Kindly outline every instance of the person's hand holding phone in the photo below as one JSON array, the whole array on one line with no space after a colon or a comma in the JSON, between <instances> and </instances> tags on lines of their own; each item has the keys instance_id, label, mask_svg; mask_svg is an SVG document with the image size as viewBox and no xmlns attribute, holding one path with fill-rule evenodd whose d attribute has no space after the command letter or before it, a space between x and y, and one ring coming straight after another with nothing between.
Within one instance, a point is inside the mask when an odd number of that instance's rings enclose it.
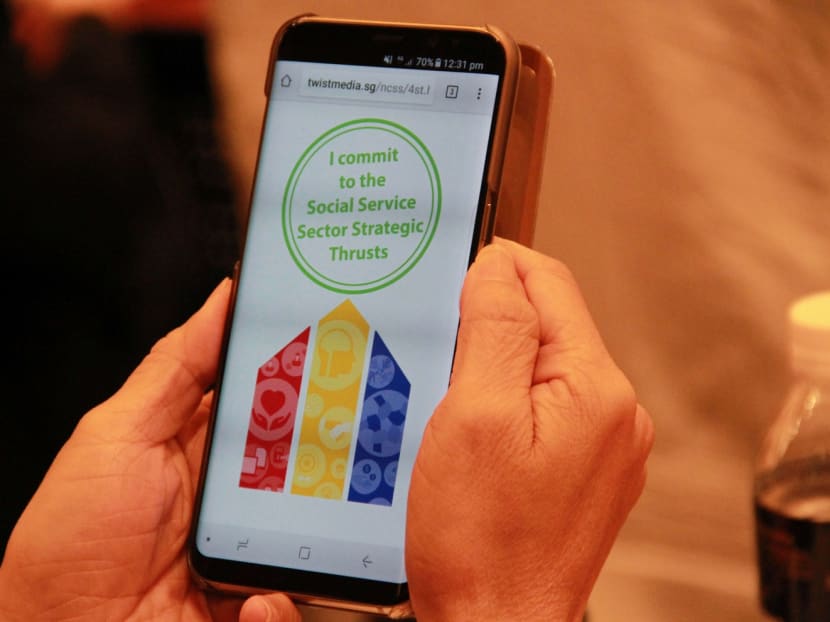
<instances>
[{"instance_id":1,"label":"person's hand holding phone","mask_svg":"<svg viewBox=\"0 0 830 622\"><path fill-rule=\"evenodd\" d=\"M645 479L645 462L653 440L653 426L626 379L606 351L570 273L560 263L512 243L500 241L482 251L465 280L457 352L450 390L428 424L413 473L407 517L406 563L412 603L419 622L438 620L516 620L575 621L581 619L590 591L622 523L642 491Z\"/></svg>"},{"instance_id":2,"label":"person's hand holding phone","mask_svg":"<svg viewBox=\"0 0 830 622\"><path fill-rule=\"evenodd\" d=\"M482 252L465 283L458 350L452 386L429 425L414 471L409 504L406 556L412 598L419 620L513 619L578 620L600 568L622 522L641 491L652 434L651 420L639 406L627 381L608 356L567 271L559 263L516 245L500 242ZM203 444L210 395L204 393L214 380L229 285L225 282L191 320L162 340L116 395L86 415L54 463L12 535L0 571L0 617L10 620L51 619L239 619L245 622L300 620L297 608L281 593L242 599L206 597L191 580L184 550Z\"/></svg>"},{"instance_id":3,"label":"person's hand holding phone","mask_svg":"<svg viewBox=\"0 0 830 622\"><path fill-rule=\"evenodd\" d=\"M0 618L11 621L88 619L109 620L236 620L244 600L206 596L191 580L185 549L211 396L204 393L215 377L230 282L224 282L188 322L162 339L114 397L87 414L57 457L12 534L0 570ZM276 595L249 599L239 620L265 620L264 607L271 608L275 620L300 622L299 613L285 595Z\"/></svg>"}]
</instances>

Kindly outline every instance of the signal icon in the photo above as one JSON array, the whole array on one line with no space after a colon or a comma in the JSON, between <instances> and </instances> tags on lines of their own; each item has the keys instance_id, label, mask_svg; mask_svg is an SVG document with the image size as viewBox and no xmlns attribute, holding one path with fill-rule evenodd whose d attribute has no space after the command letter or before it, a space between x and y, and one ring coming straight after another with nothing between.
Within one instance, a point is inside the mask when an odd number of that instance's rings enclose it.
<instances>
[{"instance_id":1,"label":"signal icon","mask_svg":"<svg viewBox=\"0 0 830 622\"><path fill-rule=\"evenodd\" d=\"M384 55L383 60L385 64L389 65L393 64L394 59L393 55Z\"/></svg>"}]
</instances>

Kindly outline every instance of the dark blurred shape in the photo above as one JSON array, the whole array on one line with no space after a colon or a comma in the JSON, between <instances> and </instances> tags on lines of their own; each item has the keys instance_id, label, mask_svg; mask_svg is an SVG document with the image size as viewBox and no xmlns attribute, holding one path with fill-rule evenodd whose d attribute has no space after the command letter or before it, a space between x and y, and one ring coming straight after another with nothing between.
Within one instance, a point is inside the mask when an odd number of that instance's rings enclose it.
<instances>
[{"instance_id":1,"label":"dark blurred shape","mask_svg":"<svg viewBox=\"0 0 830 622\"><path fill-rule=\"evenodd\" d=\"M10 41L10 20L7 6L0 1L0 189L5 330L8 346L2 379L3 425L0 434L0 470L3 482L0 509L0 554L18 517L54 456L84 412L113 393L158 338L190 316L222 277L229 274L238 251L238 231L228 170L222 157L214 126L214 106L203 33L168 30L116 33L94 18L77 18L68 27L61 59L50 73L34 77L28 70L22 53Z\"/></svg>"}]
</instances>

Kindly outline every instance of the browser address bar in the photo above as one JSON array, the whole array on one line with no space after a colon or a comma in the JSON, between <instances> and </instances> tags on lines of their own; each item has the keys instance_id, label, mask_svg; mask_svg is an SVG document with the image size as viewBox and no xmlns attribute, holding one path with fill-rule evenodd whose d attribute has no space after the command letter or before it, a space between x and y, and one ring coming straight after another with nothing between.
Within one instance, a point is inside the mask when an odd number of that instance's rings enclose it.
<instances>
[{"instance_id":1,"label":"browser address bar","mask_svg":"<svg viewBox=\"0 0 830 622\"><path fill-rule=\"evenodd\" d=\"M433 101L435 86L433 80L420 74L417 78L402 77L403 72L395 76L385 73L356 71L352 69L341 69L335 67L323 69L317 68L304 70L299 87L299 95L306 96L380 102L430 105Z\"/></svg>"}]
</instances>

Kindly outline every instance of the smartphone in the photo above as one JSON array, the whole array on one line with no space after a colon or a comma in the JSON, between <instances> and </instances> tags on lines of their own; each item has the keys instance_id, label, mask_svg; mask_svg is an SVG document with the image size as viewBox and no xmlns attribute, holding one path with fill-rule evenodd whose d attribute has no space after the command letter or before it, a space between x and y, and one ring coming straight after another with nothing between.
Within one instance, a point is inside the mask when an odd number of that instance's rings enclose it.
<instances>
[{"instance_id":1,"label":"smartphone","mask_svg":"<svg viewBox=\"0 0 830 622\"><path fill-rule=\"evenodd\" d=\"M498 29L349 21L302 16L287 22L275 36L266 83L267 106L242 258L237 271L189 543L190 567L203 584L217 589L248 592L280 589L299 601L391 615L404 610L408 595L404 558L405 521L410 474L425 424L448 387L459 317L459 297L465 273L476 252L491 237L503 155L517 83L519 53L516 44Z\"/></svg>"}]
</instances>

